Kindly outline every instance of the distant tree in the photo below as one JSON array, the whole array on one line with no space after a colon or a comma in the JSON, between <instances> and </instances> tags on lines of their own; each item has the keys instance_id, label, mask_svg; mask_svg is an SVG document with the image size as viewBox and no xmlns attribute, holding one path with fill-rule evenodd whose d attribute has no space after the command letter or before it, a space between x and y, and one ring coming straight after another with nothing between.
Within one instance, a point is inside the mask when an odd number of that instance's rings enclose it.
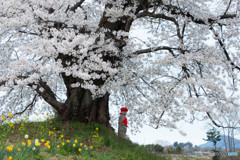
<instances>
[{"instance_id":1,"label":"distant tree","mask_svg":"<svg viewBox=\"0 0 240 160\"><path fill-rule=\"evenodd\" d=\"M183 148L185 145L185 144L181 142L182 143L180 143L177 145Z\"/></svg>"},{"instance_id":2,"label":"distant tree","mask_svg":"<svg viewBox=\"0 0 240 160\"><path fill-rule=\"evenodd\" d=\"M217 142L221 140L220 136L220 132L218 131L214 128L211 129L206 132L207 136L207 139L203 139L203 140L213 142L215 150L216 152L216 146Z\"/></svg>"},{"instance_id":3,"label":"distant tree","mask_svg":"<svg viewBox=\"0 0 240 160\"><path fill-rule=\"evenodd\" d=\"M180 154L180 152L181 154L183 150L182 147L178 146L176 148L176 153Z\"/></svg>"},{"instance_id":4,"label":"distant tree","mask_svg":"<svg viewBox=\"0 0 240 160\"><path fill-rule=\"evenodd\" d=\"M177 141L173 143L173 146L176 147L178 146L178 142Z\"/></svg>"},{"instance_id":5,"label":"distant tree","mask_svg":"<svg viewBox=\"0 0 240 160\"><path fill-rule=\"evenodd\" d=\"M194 145L190 142L188 142L184 144L184 146L188 146L192 148L193 146Z\"/></svg>"}]
</instances>

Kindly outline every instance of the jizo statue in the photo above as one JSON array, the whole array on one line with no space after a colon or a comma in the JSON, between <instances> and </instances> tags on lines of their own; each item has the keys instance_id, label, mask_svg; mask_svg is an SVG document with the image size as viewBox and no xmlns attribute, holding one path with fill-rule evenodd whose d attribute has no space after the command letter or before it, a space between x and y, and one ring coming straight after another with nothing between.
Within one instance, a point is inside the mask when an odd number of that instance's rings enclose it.
<instances>
[{"instance_id":1,"label":"jizo statue","mask_svg":"<svg viewBox=\"0 0 240 160\"><path fill-rule=\"evenodd\" d=\"M122 109L121 107L121 112L119 117L118 126L118 136L122 138L126 138L127 126L128 128L127 124L127 120L126 116L128 109L123 107Z\"/></svg>"}]
</instances>

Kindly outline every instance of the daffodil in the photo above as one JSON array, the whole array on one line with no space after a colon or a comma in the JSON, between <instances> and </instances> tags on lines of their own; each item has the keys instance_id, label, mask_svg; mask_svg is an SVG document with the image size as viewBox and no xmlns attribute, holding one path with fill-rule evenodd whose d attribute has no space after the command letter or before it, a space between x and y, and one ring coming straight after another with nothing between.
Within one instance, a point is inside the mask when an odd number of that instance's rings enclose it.
<instances>
[{"instance_id":1,"label":"daffodil","mask_svg":"<svg viewBox=\"0 0 240 160\"><path fill-rule=\"evenodd\" d=\"M12 160L12 156L9 156L7 160Z\"/></svg>"},{"instance_id":2,"label":"daffodil","mask_svg":"<svg viewBox=\"0 0 240 160\"><path fill-rule=\"evenodd\" d=\"M29 137L30 136L26 134L24 137L26 138L24 139L28 139Z\"/></svg>"},{"instance_id":3,"label":"daffodil","mask_svg":"<svg viewBox=\"0 0 240 160\"><path fill-rule=\"evenodd\" d=\"M2 121L5 120L5 116L1 116L1 119Z\"/></svg>"}]
</instances>

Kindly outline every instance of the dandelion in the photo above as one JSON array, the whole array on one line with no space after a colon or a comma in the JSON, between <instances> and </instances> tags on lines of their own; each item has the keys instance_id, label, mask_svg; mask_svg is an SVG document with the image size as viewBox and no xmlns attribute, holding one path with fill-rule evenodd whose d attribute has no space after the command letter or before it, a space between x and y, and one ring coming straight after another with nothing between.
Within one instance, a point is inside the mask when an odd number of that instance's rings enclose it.
<instances>
[{"instance_id":1,"label":"dandelion","mask_svg":"<svg viewBox=\"0 0 240 160\"><path fill-rule=\"evenodd\" d=\"M51 148L49 144L47 147L49 150Z\"/></svg>"},{"instance_id":2,"label":"dandelion","mask_svg":"<svg viewBox=\"0 0 240 160\"><path fill-rule=\"evenodd\" d=\"M18 147L18 151L21 151L20 147L19 149Z\"/></svg>"},{"instance_id":3,"label":"dandelion","mask_svg":"<svg viewBox=\"0 0 240 160\"><path fill-rule=\"evenodd\" d=\"M61 146L57 145L57 149L58 148Z\"/></svg>"},{"instance_id":4,"label":"dandelion","mask_svg":"<svg viewBox=\"0 0 240 160\"><path fill-rule=\"evenodd\" d=\"M98 131L99 130L97 126L96 130Z\"/></svg>"},{"instance_id":5,"label":"dandelion","mask_svg":"<svg viewBox=\"0 0 240 160\"><path fill-rule=\"evenodd\" d=\"M25 142L22 142L22 146L25 146L26 145Z\"/></svg>"},{"instance_id":6,"label":"dandelion","mask_svg":"<svg viewBox=\"0 0 240 160\"><path fill-rule=\"evenodd\" d=\"M91 151L93 148L93 146L90 146Z\"/></svg>"},{"instance_id":7,"label":"dandelion","mask_svg":"<svg viewBox=\"0 0 240 160\"><path fill-rule=\"evenodd\" d=\"M74 143L77 143L77 140L75 140Z\"/></svg>"},{"instance_id":8,"label":"dandelion","mask_svg":"<svg viewBox=\"0 0 240 160\"><path fill-rule=\"evenodd\" d=\"M67 140L67 143L70 143L70 140Z\"/></svg>"},{"instance_id":9,"label":"dandelion","mask_svg":"<svg viewBox=\"0 0 240 160\"><path fill-rule=\"evenodd\" d=\"M41 142L44 143L46 141L43 139L41 139Z\"/></svg>"},{"instance_id":10,"label":"dandelion","mask_svg":"<svg viewBox=\"0 0 240 160\"><path fill-rule=\"evenodd\" d=\"M62 142L62 146L66 145L64 144L66 143Z\"/></svg>"},{"instance_id":11,"label":"dandelion","mask_svg":"<svg viewBox=\"0 0 240 160\"><path fill-rule=\"evenodd\" d=\"M73 147L77 146L75 145L77 144L73 144Z\"/></svg>"},{"instance_id":12,"label":"dandelion","mask_svg":"<svg viewBox=\"0 0 240 160\"><path fill-rule=\"evenodd\" d=\"M79 148L78 151L81 152L82 150L83 149Z\"/></svg>"},{"instance_id":13,"label":"dandelion","mask_svg":"<svg viewBox=\"0 0 240 160\"><path fill-rule=\"evenodd\" d=\"M82 144L84 143L80 143L80 146L84 145Z\"/></svg>"},{"instance_id":14,"label":"dandelion","mask_svg":"<svg viewBox=\"0 0 240 160\"><path fill-rule=\"evenodd\" d=\"M12 156L9 156L7 160L12 160Z\"/></svg>"},{"instance_id":15,"label":"dandelion","mask_svg":"<svg viewBox=\"0 0 240 160\"><path fill-rule=\"evenodd\" d=\"M26 134L24 137L26 138L24 139L28 139L29 137L30 136Z\"/></svg>"},{"instance_id":16,"label":"dandelion","mask_svg":"<svg viewBox=\"0 0 240 160\"><path fill-rule=\"evenodd\" d=\"M88 150L87 146L85 149L86 150Z\"/></svg>"}]
</instances>

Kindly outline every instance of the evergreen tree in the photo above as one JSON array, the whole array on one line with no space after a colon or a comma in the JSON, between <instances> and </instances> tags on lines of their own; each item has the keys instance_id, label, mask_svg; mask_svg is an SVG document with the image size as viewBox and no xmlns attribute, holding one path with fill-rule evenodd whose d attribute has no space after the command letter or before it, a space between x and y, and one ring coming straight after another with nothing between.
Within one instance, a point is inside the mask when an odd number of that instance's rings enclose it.
<instances>
[{"instance_id":1,"label":"evergreen tree","mask_svg":"<svg viewBox=\"0 0 240 160\"><path fill-rule=\"evenodd\" d=\"M221 140L220 134L219 131L218 131L214 128L211 129L206 132L207 136L207 139L203 139L203 140L213 142L215 150L216 152L216 146L217 142Z\"/></svg>"}]
</instances>

